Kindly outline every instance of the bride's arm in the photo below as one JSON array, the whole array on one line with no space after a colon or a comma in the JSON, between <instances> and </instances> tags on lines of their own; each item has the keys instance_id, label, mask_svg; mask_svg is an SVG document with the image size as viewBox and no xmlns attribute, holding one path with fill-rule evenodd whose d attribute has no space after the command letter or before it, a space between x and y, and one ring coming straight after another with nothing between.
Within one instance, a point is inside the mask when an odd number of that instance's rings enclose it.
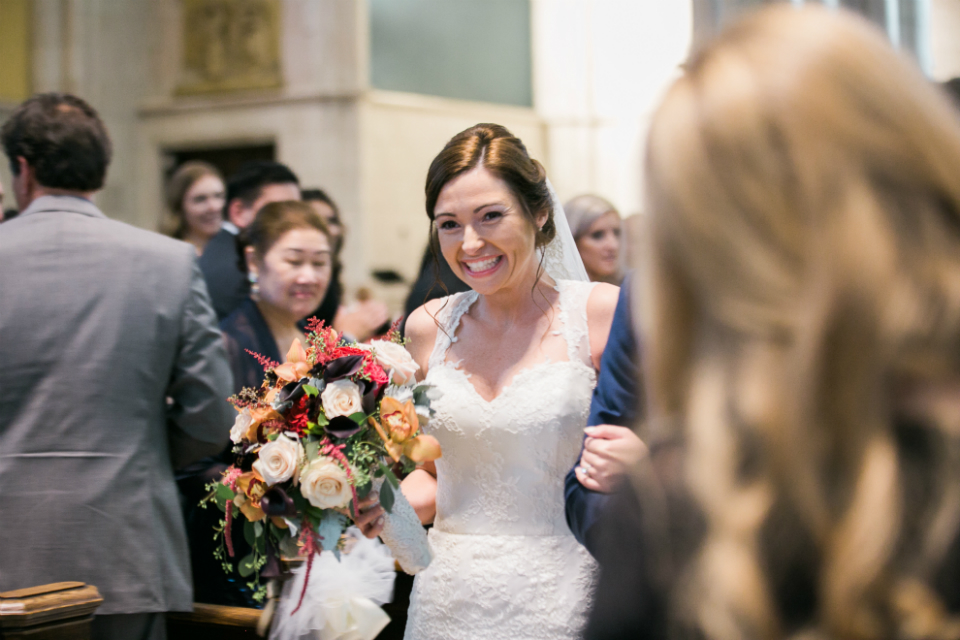
<instances>
[{"instance_id":1,"label":"bride's arm","mask_svg":"<svg viewBox=\"0 0 960 640\"><path fill-rule=\"evenodd\" d=\"M429 359L435 345L438 327L434 319L438 310L443 305L444 300L433 300L411 312L407 320L405 337L409 338L408 349L420 368L417 374L418 380L423 380L428 371ZM435 464L431 462L420 466L402 481L401 490L414 509L422 524L428 524L433 521L436 511L436 495L437 487Z\"/></svg>"},{"instance_id":2,"label":"bride's arm","mask_svg":"<svg viewBox=\"0 0 960 640\"><path fill-rule=\"evenodd\" d=\"M414 509L423 525L432 523L436 514L436 494L437 490L436 469L433 461L424 464L406 477L401 484L401 490Z\"/></svg>"}]
</instances>

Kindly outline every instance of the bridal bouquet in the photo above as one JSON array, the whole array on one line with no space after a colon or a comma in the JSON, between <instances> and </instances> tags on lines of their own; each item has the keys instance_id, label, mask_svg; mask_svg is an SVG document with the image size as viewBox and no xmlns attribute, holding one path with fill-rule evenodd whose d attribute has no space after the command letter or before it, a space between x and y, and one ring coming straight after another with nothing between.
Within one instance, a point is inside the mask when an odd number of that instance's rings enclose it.
<instances>
[{"instance_id":1,"label":"bridal bouquet","mask_svg":"<svg viewBox=\"0 0 960 640\"><path fill-rule=\"evenodd\" d=\"M275 573L279 556L306 555L308 577L314 555L326 550L339 558L343 534L356 515L358 502L380 483L380 504L390 514L399 488L398 474L409 473L418 463L435 460L442 454L435 438L421 433L419 428L431 415L428 385L416 383L414 375L419 368L405 348L396 327L384 339L364 345L345 341L336 331L313 318L308 326L307 349L295 340L281 365L253 353L265 368L265 380L258 389L245 388L230 400L239 413L230 434L238 461L225 472L221 481L210 485L210 498L225 514L215 532L221 542L215 554L229 573L233 568L228 558L234 558L231 531L241 521L252 551L238 562L237 570L260 601L266 593L258 580L270 562Z\"/></svg>"}]
</instances>

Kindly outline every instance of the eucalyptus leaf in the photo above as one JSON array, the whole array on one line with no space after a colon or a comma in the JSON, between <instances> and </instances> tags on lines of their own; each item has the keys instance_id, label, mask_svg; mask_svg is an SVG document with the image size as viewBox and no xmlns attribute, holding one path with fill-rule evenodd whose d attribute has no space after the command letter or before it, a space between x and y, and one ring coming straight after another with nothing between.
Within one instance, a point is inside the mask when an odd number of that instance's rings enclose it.
<instances>
[{"instance_id":1,"label":"eucalyptus leaf","mask_svg":"<svg viewBox=\"0 0 960 640\"><path fill-rule=\"evenodd\" d=\"M258 537L263 536L263 525L260 521L253 523L254 536Z\"/></svg>"},{"instance_id":2,"label":"eucalyptus leaf","mask_svg":"<svg viewBox=\"0 0 960 640\"><path fill-rule=\"evenodd\" d=\"M392 509L395 502L394 488L392 487L390 482L386 482L381 486L380 493L380 504L387 513L392 513Z\"/></svg>"},{"instance_id":3,"label":"eucalyptus leaf","mask_svg":"<svg viewBox=\"0 0 960 640\"><path fill-rule=\"evenodd\" d=\"M346 524L346 519L343 515L331 510L325 510L317 532L322 539L322 546L323 550L331 550L336 549L341 535L345 528Z\"/></svg>"},{"instance_id":4,"label":"eucalyptus leaf","mask_svg":"<svg viewBox=\"0 0 960 640\"><path fill-rule=\"evenodd\" d=\"M255 557L253 553L251 553L239 561L238 566L238 571L241 577L248 578L255 572Z\"/></svg>"},{"instance_id":5,"label":"eucalyptus leaf","mask_svg":"<svg viewBox=\"0 0 960 640\"><path fill-rule=\"evenodd\" d=\"M252 547L254 547L256 539L253 523L249 521L244 521L244 537L247 543Z\"/></svg>"},{"instance_id":6,"label":"eucalyptus leaf","mask_svg":"<svg viewBox=\"0 0 960 640\"><path fill-rule=\"evenodd\" d=\"M320 441L315 441L311 442L308 442L304 447L306 457L308 461L313 460L317 458L319 454L320 445Z\"/></svg>"}]
</instances>

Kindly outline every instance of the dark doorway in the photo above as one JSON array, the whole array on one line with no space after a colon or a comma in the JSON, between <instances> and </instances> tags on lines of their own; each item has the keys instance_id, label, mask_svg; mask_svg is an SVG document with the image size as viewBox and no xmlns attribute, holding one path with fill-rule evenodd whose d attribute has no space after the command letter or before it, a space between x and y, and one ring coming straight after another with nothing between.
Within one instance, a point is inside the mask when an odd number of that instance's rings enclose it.
<instances>
[{"instance_id":1,"label":"dark doorway","mask_svg":"<svg viewBox=\"0 0 960 640\"><path fill-rule=\"evenodd\" d=\"M200 160L211 164L220 170L226 180L243 165L248 162L256 160L274 160L276 155L275 143L267 144L240 146L228 146L212 148L172 150L166 151L164 161L164 182L182 163L193 160Z\"/></svg>"}]
</instances>

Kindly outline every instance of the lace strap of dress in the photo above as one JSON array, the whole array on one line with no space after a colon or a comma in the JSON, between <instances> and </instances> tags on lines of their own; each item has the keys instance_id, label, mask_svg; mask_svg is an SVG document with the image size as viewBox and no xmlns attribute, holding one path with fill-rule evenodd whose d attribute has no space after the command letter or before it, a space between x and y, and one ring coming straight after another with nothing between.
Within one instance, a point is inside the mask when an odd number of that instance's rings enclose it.
<instances>
[{"instance_id":1,"label":"lace strap of dress","mask_svg":"<svg viewBox=\"0 0 960 640\"><path fill-rule=\"evenodd\" d=\"M559 294L559 316L564 338L567 343L569 361L574 361L578 360L592 367L587 316L587 305L588 299L596 283L579 281L561 280L556 283Z\"/></svg>"},{"instance_id":2,"label":"lace strap of dress","mask_svg":"<svg viewBox=\"0 0 960 640\"><path fill-rule=\"evenodd\" d=\"M462 316L469 308L479 295L474 291L455 293L447 298L437 314L436 320L439 324L434 349L427 364L431 369L441 364L445 361L447 351L453 342L457 341L455 334Z\"/></svg>"}]
</instances>

